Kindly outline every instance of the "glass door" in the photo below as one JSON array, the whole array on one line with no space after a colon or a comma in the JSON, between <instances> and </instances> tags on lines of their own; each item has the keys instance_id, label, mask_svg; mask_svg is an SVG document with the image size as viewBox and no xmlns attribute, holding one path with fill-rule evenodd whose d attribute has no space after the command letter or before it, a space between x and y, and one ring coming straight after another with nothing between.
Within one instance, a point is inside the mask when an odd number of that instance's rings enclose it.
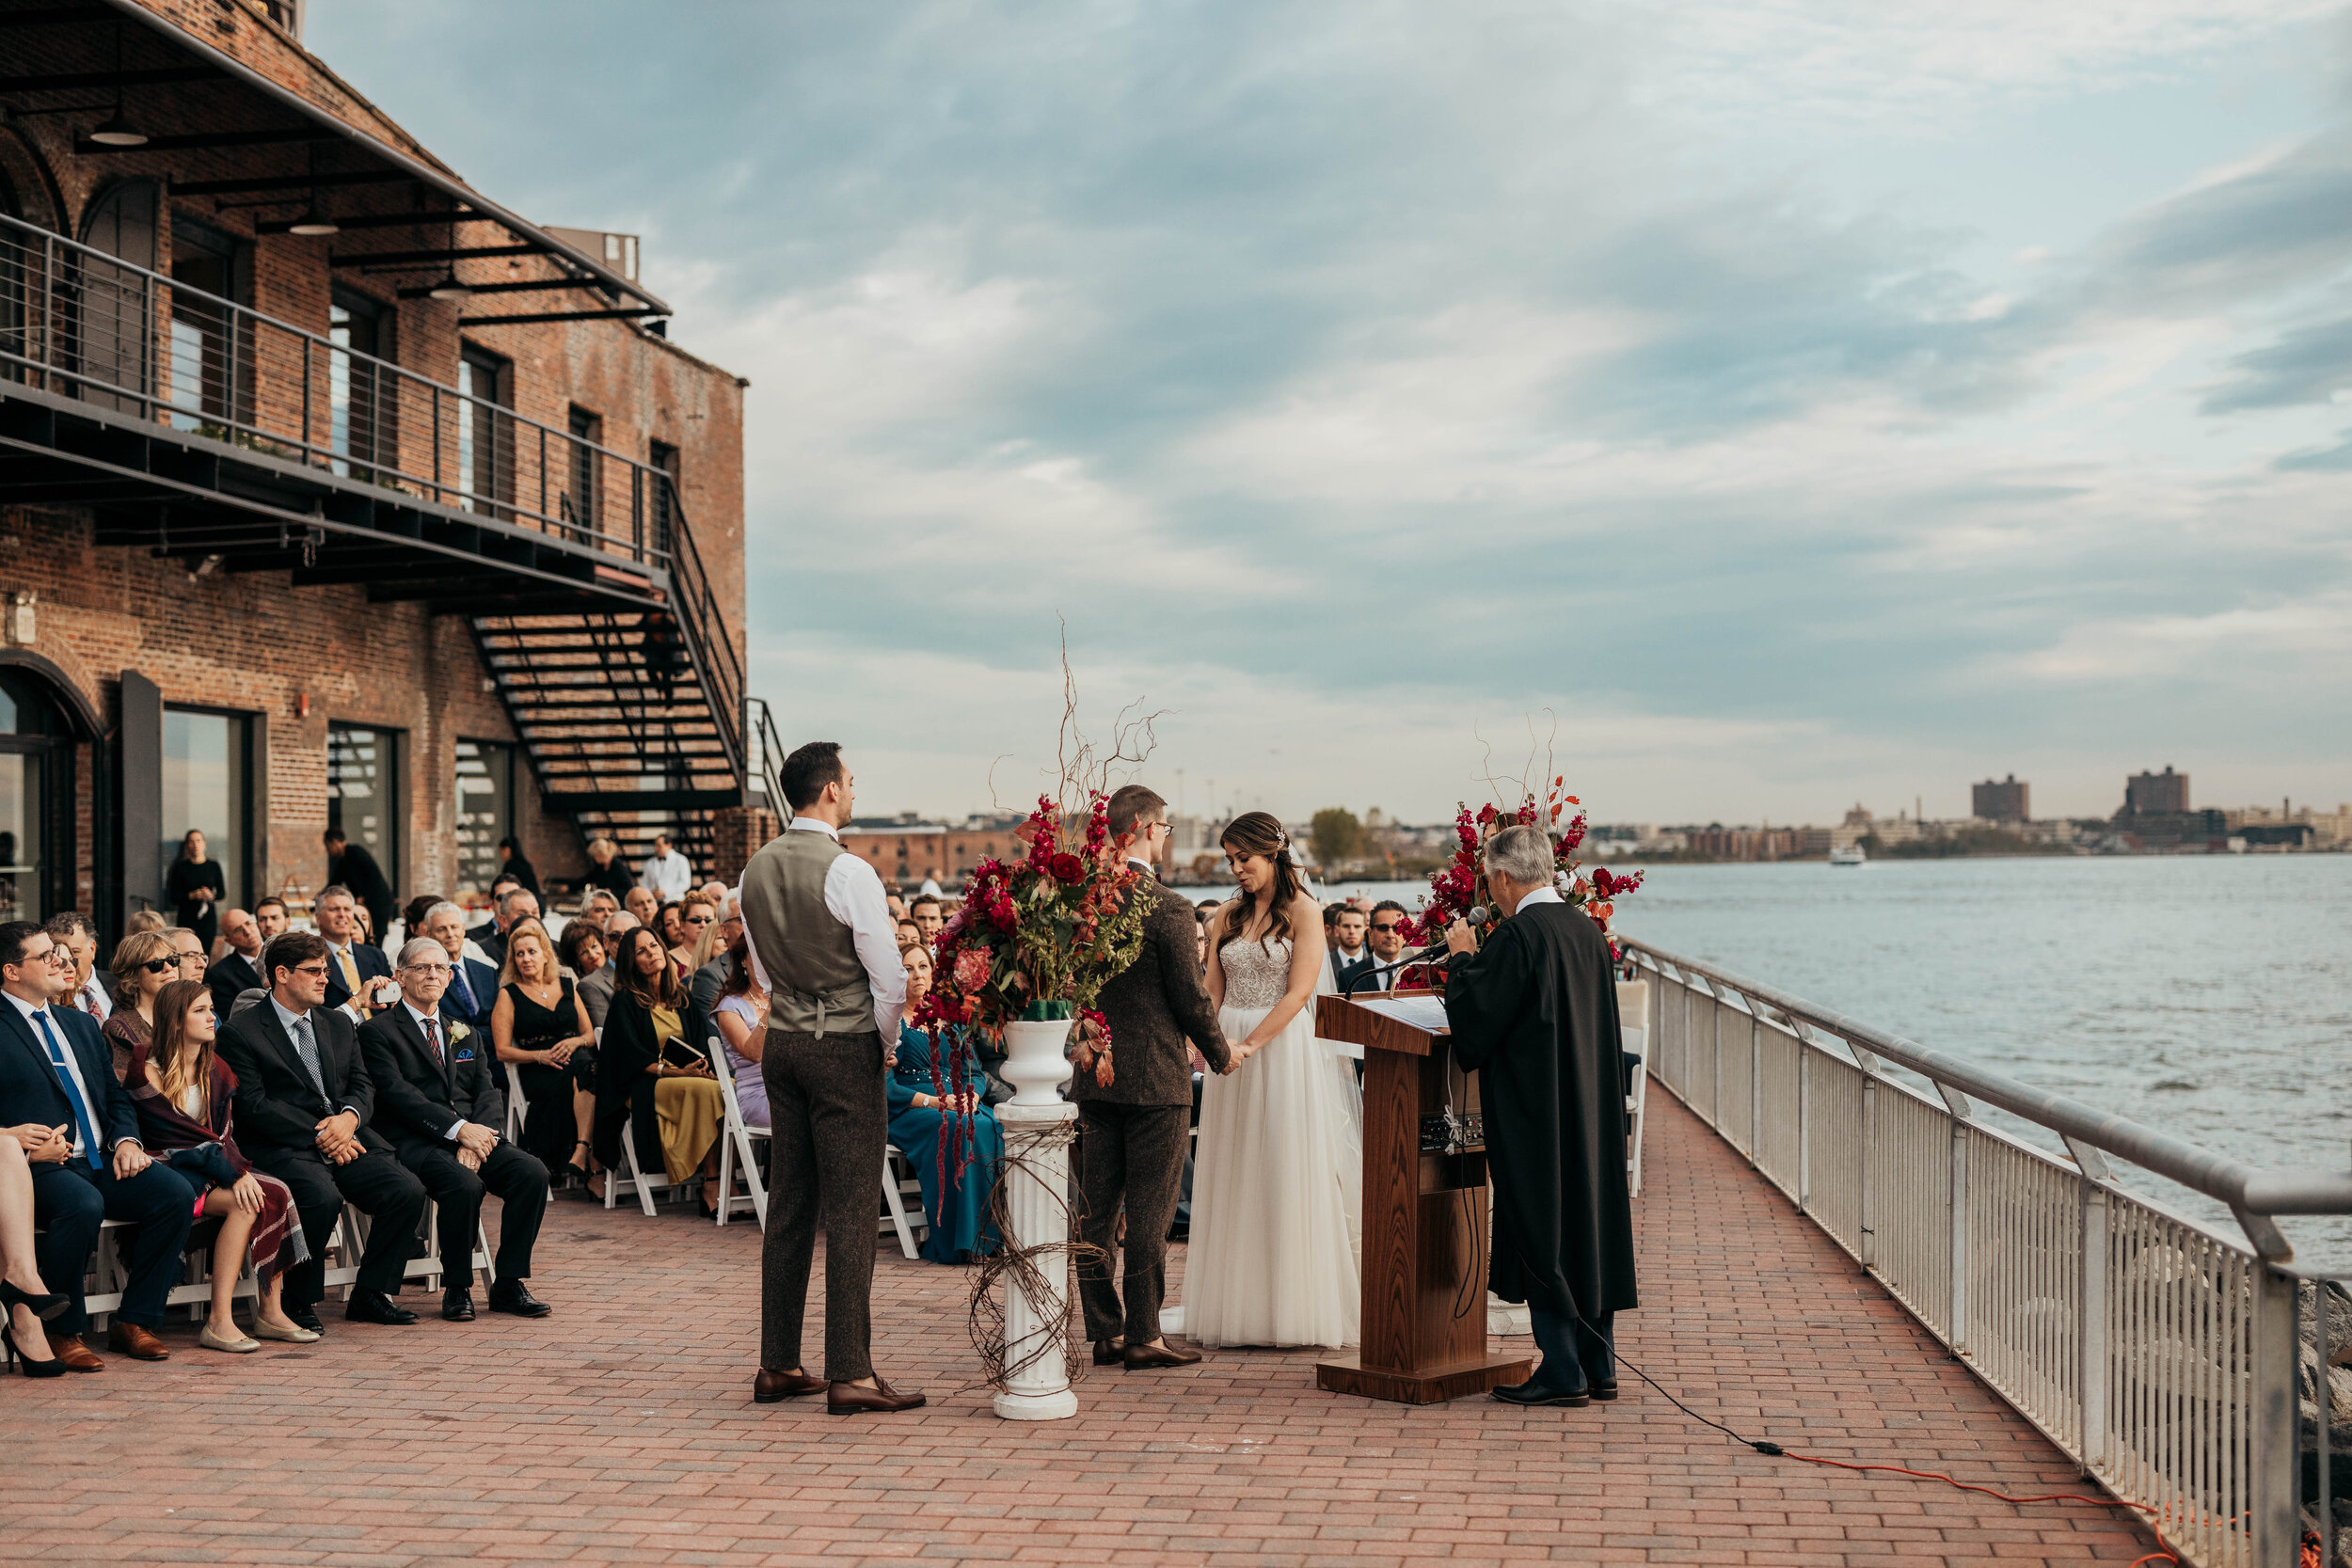
<instances>
[{"instance_id":1,"label":"glass door","mask_svg":"<svg viewBox=\"0 0 2352 1568\"><path fill-rule=\"evenodd\" d=\"M399 858L399 781L396 770L398 735L394 731L331 722L328 733L327 802L329 826L342 830L350 844L365 847L395 892L405 886Z\"/></svg>"}]
</instances>

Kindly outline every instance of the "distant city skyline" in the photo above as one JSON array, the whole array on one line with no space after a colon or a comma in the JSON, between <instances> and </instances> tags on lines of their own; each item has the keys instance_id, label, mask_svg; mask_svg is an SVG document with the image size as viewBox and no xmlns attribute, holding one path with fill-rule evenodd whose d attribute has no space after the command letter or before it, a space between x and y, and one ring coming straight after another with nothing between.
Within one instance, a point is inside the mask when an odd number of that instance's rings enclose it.
<instances>
[{"instance_id":1,"label":"distant city skyline","mask_svg":"<svg viewBox=\"0 0 2352 1568\"><path fill-rule=\"evenodd\" d=\"M2213 803L2352 798L2352 568L2340 515L2352 452L2352 321L2341 287L2352 191L2352 54L2341 8L2296 0L1932 8L1688 0L1643 8L1370 8L1316 0L1186 7L677 7L412 4L313 8L310 43L468 176L539 220L644 235L645 280L678 306L677 340L746 377L751 680L790 737L843 740L875 809L970 810L1024 797L1053 745L1060 619L1095 721L1133 696L1169 709L1154 775L1295 817L1338 802L1428 820L1476 791L1482 732L1518 767L1527 714L1561 714L1561 765L1603 818L1822 820L1854 802L1963 815L1970 782L2015 771L2043 815L2106 815L2124 773L2174 762Z\"/></svg>"}]
</instances>

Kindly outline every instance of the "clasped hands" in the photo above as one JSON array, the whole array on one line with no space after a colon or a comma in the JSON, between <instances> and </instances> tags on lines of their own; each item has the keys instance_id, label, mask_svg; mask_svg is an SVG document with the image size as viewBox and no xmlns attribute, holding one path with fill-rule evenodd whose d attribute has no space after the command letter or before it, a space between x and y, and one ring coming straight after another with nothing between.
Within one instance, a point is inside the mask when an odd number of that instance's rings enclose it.
<instances>
[{"instance_id":1,"label":"clasped hands","mask_svg":"<svg viewBox=\"0 0 2352 1568\"><path fill-rule=\"evenodd\" d=\"M324 1156L332 1164L339 1165L348 1164L366 1151L358 1134L358 1119L355 1112L345 1111L318 1120L315 1126L314 1143Z\"/></svg>"},{"instance_id":2,"label":"clasped hands","mask_svg":"<svg viewBox=\"0 0 2352 1568\"><path fill-rule=\"evenodd\" d=\"M457 1146L456 1157L461 1166L469 1171L478 1171L488 1155L495 1148L500 1137L493 1128L466 1121L460 1125L455 1135Z\"/></svg>"},{"instance_id":3,"label":"clasped hands","mask_svg":"<svg viewBox=\"0 0 2352 1568\"><path fill-rule=\"evenodd\" d=\"M24 1150L28 1163L62 1164L72 1156L71 1125L45 1126L35 1122L0 1129L0 1133L13 1138ZM152 1164L152 1159L136 1141L123 1140L116 1144L112 1164L117 1180L128 1180Z\"/></svg>"}]
</instances>

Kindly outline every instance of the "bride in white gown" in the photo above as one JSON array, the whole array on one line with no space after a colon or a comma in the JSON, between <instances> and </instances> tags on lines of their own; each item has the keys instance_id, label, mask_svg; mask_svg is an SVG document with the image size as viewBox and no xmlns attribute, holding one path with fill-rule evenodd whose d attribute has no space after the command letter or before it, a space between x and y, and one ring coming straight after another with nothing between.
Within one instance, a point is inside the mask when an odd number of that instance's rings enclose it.
<instances>
[{"instance_id":1,"label":"bride in white gown","mask_svg":"<svg viewBox=\"0 0 2352 1568\"><path fill-rule=\"evenodd\" d=\"M1210 1075L1203 1086L1182 1307L1168 1314L1195 1343L1210 1346L1346 1346L1359 1341L1361 1095L1350 1061L1314 1036L1314 996L1332 988L1319 906L1299 885L1283 828L1270 814L1252 812L1234 819L1220 840L1242 887L1212 922L1206 983L1238 1062L1228 1076Z\"/></svg>"}]
</instances>

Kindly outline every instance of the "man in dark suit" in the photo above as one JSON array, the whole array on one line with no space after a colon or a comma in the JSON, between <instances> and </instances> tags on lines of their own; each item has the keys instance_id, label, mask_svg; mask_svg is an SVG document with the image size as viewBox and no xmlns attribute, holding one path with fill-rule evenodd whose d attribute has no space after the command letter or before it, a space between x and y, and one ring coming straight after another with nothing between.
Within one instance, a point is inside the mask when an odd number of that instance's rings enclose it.
<instances>
[{"instance_id":1,"label":"man in dark suit","mask_svg":"<svg viewBox=\"0 0 2352 1568\"><path fill-rule=\"evenodd\" d=\"M361 1026L357 1036L376 1092L373 1123L437 1205L444 1290L442 1318L454 1322L473 1321L471 1252L485 1192L502 1201L501 1235L487 1297L489 1309L525 1317L544 1317L550 1309L528 1291L532 1254L548 1201L549 1174L539 1159L501 1140L504 1108L488 1031L451 1020L441 1007L451 976L450 957L439 941L421 936L404 944L397 974L402 998Z\"/></svg>"},{"instance_id":2,"label":"man in dark suit","mask_svg":"<svg viewBox=\"0 0 2352 1568\"><path fill-rule=\"evenodd\" d=\"M378 989L373 982L390 978L390 965L380 949L360 941L353 892L342 886L328 886L320 893L314 908L320 933L327 944L328 974L325 1005L332 1009L348 1006L359 1021L373 1013Z\"/></svg>"},{"instance_id":3,"label":"man in dark suit","mask_svg":"<svg viewBox=\"0 0 2352 1568\"><path fill-rule=\"evenodd\" d=\"M71 1297L67 1309L45 1325L51 1352L72 1371L98 1371L104 1363L79 1339L87 1325L83 1283L103 1220L110 1218L136 1226L122 1304L111 1317L109 1346L136 1359L165 1360L169 1354L155 1336L192 1222L195 1192L176 1171L151 1161L138 1137L135 1101L113 1075L109 1046L89 1016L51 1005L72 991L75 974L70 956L37 924L8 921L0 928L0 1132L24 1144L32 1168L38 1263L44 1283Z\"/></svg>"},{"instance_id":4,"label":"man in dark suit","mask_svg":"<svg viewBox=\"0 0 2352 1568\"><path fill-rule=\"evenodd\" d=\"M492 929L476 934L476 945L495 964L503 964L506 935L517 921L540 918L540 907L537 895L509 877L502 876L494 883Z\"/></svg>"},{"instance_id":5,"label":"man in dark suit","mask_svg":"<svg viewBox=\"0 0 2352 1568\"><path fill-rule=\"evenodd\" d=\"M370 851L363 846L350 844L340 828L329 827L322 836L327 858L326 884L344 886L368 910L374 933L380 935L388 931L395 913L395 893Z\"/></svg>"},{"instance_id":6,"label":"man in dark suit","mask_svg":"<svg viewBox=\"0 0 2352 1568\"><path fill-rule=\"evenodd\" d=\"M1393 900L1382 900L1371 911L1366 950L1362 958L1338 970L1334 977L1337 988L1343 994L1370 993L1393 990L1403 968L1399 961L1407 950L1403 929L1409 917L1402 905Z\"/></svg>"},{"instance_id":7,"label":"man in dark suit","mask_svg":"<svg viewBox=\"0 0 2352 1568\"><path fill-rule=\"evenodd\" d=\"M500 990L498 967L466 957L467 931L464 909L453 902L443 901L429 908L422 918L421 934L430 938L442 947L452 970L439 1006L442 1017L485 1033ZM492 1074L503 1078L502 1069L494 1058L485 1058Z\"/></svg>"},{"instance_id":8,"label":"man in dark suit","mask_svg":"<svg viewBox=\"0 0 2352 1568\"><path fill-rule=\"evenodd\" d=\"M221 911L220 933L230 950L210 966L205 980L214 997L217 1018L224 1021L230 1017L236 998L247 990L265 990L257 966L263 945L258 924L252 915L241 909L230 908Z\"/></svg>"},{"instance_id":9,"label":"man in dark suit","mask_svg":"<svg viewBox=\"0 0 2352 1568\"><path fill-rule=\"evenodd\" d=\"M1152 863L1168 830L1165 800L1141 785L1130 784L1113 794L1107 818L1115 845L1140 875L1129 896L1150 900L1142 950L1129 968L1104 985L1096 1003L1109 1025L1115 1069L1111 1085L1098 1084L1093 1047L1084 1038L1077 1047L1071 1095L1080 1109L1079 1180L1085 1207L1079 1233L1089 1248L1078 1267L1079 1286L1095 1363L1137 1369L1188 1365L1202 1358L1198 1350L1169 1346L1157 1326L1165 1285L1165 1243L1180 1195L1194 1097L1187 1038L1216 1071L1229 1071L1232 1057L1205 989L1193 911L1186 901L1158 884ZM1127 1216L1123 1291L1113 1285L1108 1259L1122 1204Z\"/></svg>"},{"instance_id":10,"label":"man in dark suit","mask_svg":"<svg viewBox=\"0 0 2352 1568\"><path fill-rule=\"evenodd\" d=\"M282 1299L288 1315L304 1327L321 1331L315 1307L323 1297L325 1247L345 1199L373 1218L356 1282L346 1300L346 1319L393 1325L412 1323L416 1317L390 1298L398 1290L427 1199L423 1185L394 1158L389 1144L369 1126L375 1092L348 1017L326 1003L331 963L326 942L311 932L289 932L271 942L262 960L270 997L222 1026L215 1049L238 1080L233 1109L239 1142L251 1162L290 1187L311 1257L287 1272Z\"/></svg>"}]
</instances>

